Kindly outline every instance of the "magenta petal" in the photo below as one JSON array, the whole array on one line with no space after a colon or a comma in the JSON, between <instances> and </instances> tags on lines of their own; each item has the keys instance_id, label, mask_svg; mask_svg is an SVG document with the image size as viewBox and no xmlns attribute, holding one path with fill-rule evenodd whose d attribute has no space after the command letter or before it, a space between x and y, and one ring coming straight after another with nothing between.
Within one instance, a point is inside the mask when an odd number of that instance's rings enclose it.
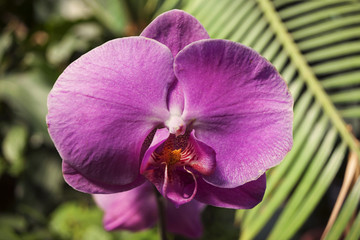
<instances>
[{"instance_id":1,"label":"magenta petal","mask_svg":"<svg viewBox=\"0 0 360 240\"><path fill-rule=\"evenodd\" d=\"M189 238L197 238L201 237L203 230L201 219L201 213L205 207L205 205L197 201L193 200L186 204L177 207L169 202L166 209L167 219L167 227L168 231L179 234L183 235Z\"/></svg>"},{"instance_id":2,"label":"magenta petal","mask_svg":"<svg viewBox=\"0 0 360 240\"><path fill-rule=\"evenodd\" d=\"M171 10L160 15L147 26L141 34L142 36L154 39L168 46L174 56L187 45L195 41L203 39L208 39L209 35L199 21L191 15L181 10ZM184 101L181 86L175 81L173 85L169 90L168 101L168 107L172 113L182 114L183 108L183 103Z\"/></svg>"},{"instance_id":3,"label":"magenta petal","mask_svg":"<svg viewBox=\"0 0 360 240\"><path fill-rule=\"evenodd\" d=\"M88 179L65 162L63 162L62 165L63 175L65 180L70 186L74 186L76 190L84 192L99 193L111 193L129 190L140 185L144 183L146 179L142 175L138 175L137 179L129 184L125 185L113 185L105 183L100 182L97 180Z\"/></svg>"},{"instance_id":4,"label":"magenta petal","mask_svg":"<svg viewBox=\"0 0 360 240\"><path fill-rule=\"evenodd\" d=\"M165 170L164 182L163 184L161 194L173 202L177 206L190 202L194 197L197 191L197 181L195 175L189 170L184 167L183 169L177 169L171 170L166 167Z\"/></svg>"},{"instance_id":5,"label":"magenta petal","mask_svg":"<svg viewBox=\"0 0 360 240\"><path fill-rule=\"evenodd\" d=\"M193 153L185 157L191 159L188 164L190 166L201 174L204 175L209 175L213 173L216 167L216 154L214 150L210 147L198 140L196 138L192 132L189 138L189 141L192 147ZM191 156L194 155L196 156Z\"/></svg>"},{"instance_id":6,"label":"magenta petal","mask_svg":"<svg viewBox=\"0 0 360 240\"><path fill-rule=\"evenodd\" d=\"M180 10L172 10L162 14L152 21L144 30L141 34L142 36L154 39L164 44L169 47L173 55L176 56L177 53L187 45L195 41L203 39L208 39L209 35L204 28L196 18L185 12Z\"/></svg>"},{"instance_id":7,"label":"magenta petal","mask_svg":"<svg viewBox=\"0 0 360 240\"><path fill-rule=\"evenodd\" d=\"M112 230L120 229L136 231L152 227L156 224L158 215L155 195L151 184L146 183L129 191L112 194L99 194L93 195L96 202L105 212L103 220L105 229L109 231Z\"/></svg>"},{"instance_id":8,"label":"magenta petal","mask_svg":"<svg viewBox=\"0 0 360 240\"><path fill-rule=\"evenodd\" d=\"M48 111L47 121L49 132L63 160L77 172L76 178L80 175L87 179L91 179L109 185L129 185L138 178L139 172L141 146L149 133L159 124L168 119L168 112L166 104L167 90L174 80L172 54L166 46L154 40L141 37L131 37L110 41L87 53L74 62L61 74L48 97ZM88 191L92 189L76 186L77 180L70 180L72 176L68 175L66 180L75 188L82 191ZM103 192L110 192L110 189L103 189ZM99 187L96 192L100 192Z\"/></svg>"},{"instance_id":9,"label":"magenta petal","mask_svg":"<svg viewBox=\"0 0 360 240\"><path fill-rule=\"evenodd\" d=\"M141 163L140 169L140 173L143 174L144 174L144 172L150 168L151 170L154 166L155 168L157 164L151 156L154 151L162 144L164 143L169 136L170 135L167 129L165 128L161 128L163 129L157 129L154 136L152 141L149 147L145 153L143 159Z\"/></svg>"},{"instance_id":10,"label":"magenta petal","mask_svg":"<svg viewBox=\"0 0 360 240\"><path fill-rule=\"evenodd\" d=\"M245 183L245 184L235 188L222 188L216 187L210 184L199 178L198 179L198 190L195 199L206 204L215 206L220 207L236 209L248 209L252 208L262 201L265 192L266 186L266 175L264 174L256 180L249 182Z\"/></svg>"},{"instance_id":11,"label":"magenta petal","mask_svg":"<svg viewBox=\"0 0 360 240\"><path fill-rule=\"evenodd\" d=\"M186 46L177 56L175 60L175 73L184 92L185 103L183 117L186 122L194 121L195 136L202 142L215 150L216 154L216 168L213 174L205 177L206 181L221 187L234 188L259 177L269 168L278 164L292 147L292 137L293 101L285 83L274 67L266 60L253 50L238 43L225 40L202 40Z\"/></svg>"}]
</instances>

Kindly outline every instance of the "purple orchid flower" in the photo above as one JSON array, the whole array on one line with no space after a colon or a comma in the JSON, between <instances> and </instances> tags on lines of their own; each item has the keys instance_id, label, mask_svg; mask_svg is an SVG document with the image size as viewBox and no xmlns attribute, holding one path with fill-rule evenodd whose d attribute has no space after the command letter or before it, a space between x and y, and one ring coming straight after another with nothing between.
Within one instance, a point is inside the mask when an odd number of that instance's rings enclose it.
<instances>
[{"instance_id":1,"label":"purple orchid flower","mask_svg":"<svg viewBox=\"0 0 360 240\"><path fill-rule=\"evenodd\" d=\"M105 212L103 221L105 229L109 231L114 230L124 230L137 231L153 227L157 223L158 215L156 197L154 193L152 185L149 183L145 183L140 186L129 191L112 194L99 194L93 195L95 201ZM190 203L184 204L177 208L171 201L166 201L166 214L165 218L167 231L174 233L183 235L189 238L198 238L202 235L203 229L201 221L201 213L205 206L205 205L193 199Z\"/></svg>"},{"instance_id":2,"label":"purple orchid flower","mask_svg":"<svg viewBox=\"0 0 360 240\"><path fill-rule=\"evenodd\" d=\"M160 15L143 32L140 37L130 37L112 40L90 51L71 64L59 77L48 97L49 112L47 118L49 132L63 160L63 174L67 183L77 190L89 193L112 193L126 191L139 186L147 180L153 184L163 196L179 206L195 199L203 203L225 208L252 208L261 201L266 187L265 171L278 164L292 147L292 137L293 101L286 84L272 65L252 49L237 43L226 40L210 39L205 29L194 17L180 10L173 10Z\"/></svg>"}]
</instances>

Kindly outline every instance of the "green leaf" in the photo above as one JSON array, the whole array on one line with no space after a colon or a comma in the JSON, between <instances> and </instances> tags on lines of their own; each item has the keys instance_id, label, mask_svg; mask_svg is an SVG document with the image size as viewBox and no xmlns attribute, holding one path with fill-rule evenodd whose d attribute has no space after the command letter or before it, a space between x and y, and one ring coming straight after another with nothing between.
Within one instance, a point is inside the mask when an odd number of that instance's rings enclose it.
<instances>
[{"instance_id":1,"label":"green leaf","mask_svg":"<svg viewBox=\"0 0 360 240\"><path fill-rule=\"evenodd\" d=\"M359 211L356 218L353 223L351 228L348 234L345 239L346 240L359 239L360 237L360 211Z\"/></svg>"},{"instance_id":2,"label":"green leaf","mask_svg":"<svg viewBox=\"0 0 360 240\"><path fill-rule=\"evenodd\" d=\"M113 239L110 233L106 232L102 226L98 225L94 226L92 226L85 228L85 229L82 239L87 240L99 240L97 239L106 240L111 240Z\"/></svg>"},{"instance_id":3,"label":"green leaf","mask_svg":"<svg viewBox=\"0 0 360 240\"><path fill-rule=\"evenodd\" d=\"M129 14L127 11L124 1L120 0L83 0L85 4L91 7L95 17L105 26L116 36L122 36L128 23L129 18Z\"/></svg>"},{"instance_id":4,"label":"green leaf","mask_svg":"<svg viewBox=\"0 0 360 240\"><path fill-rule=\"evenodd\" d=\"M65 62L68 62L71 56L77 51L85 52L91 45L92 41L97 40L102 33L101 28L97 24L87 23L78 23L68 30L66 34L58 41L52 43L47 49L46 56L48 61L55 66Z\"/></svg>"},{"instance_id":5,"label":"green leaf","mask_svg":"<svg viewBox=\"0 0 360 240\"><path fill-rule=\"evenodd\" d=\"M56 233L63 238L68 239L86 239L85 236L90 234L88 228L94 227L101 226L101 222L102 214L101 210L95 207L91 207L74 202L68 202L61 205L53 212L50 223L50 227L52 231ZM103 235L106 236L105 230L103 230Z\"/></svg>"},{"instance_id":6,"label":"green leaf","mask_svg":"<svg viewBox=\"0 0 360 240\"><path fill-rule=\"evenodd\" d=\"M6 165L7 165L5 161L1 156L0 158L0 177L1 177L3 173L4 173L6 169Z\"/></svg>"},{"instance_id":7,"label":"green leaf","mask_svg":"<svg viewBox=\"0 0 360 240\"><path fill-rule=\"evenodd\" d=\"M4 227L8 227L17 231L24 231L26 228L27 224L25 218L22 216L18 215L2 214L0 217L0 226Z\"/></svg>"},{"instance_id":8,"label":"green leaf","mask_svg":"<svg viewBox=\"0 0 360 240\"><path fill-rule=\"evenodd\" d=\"M10 228L6 226L0 226L0 240L21 240L20 236L18 236L14 230L15 229Z\"/></svg>"},{"instance_id":9,"label":"green leaf","mask_svg":"<svg viewBox=\"0 0 360 240\"><path fill-rule=\"evenodd\" d=\"M10 46L12 42L12 37L10 33L11 32L4 32L4 33L0 35L0 62L4 63L3 62L3 58L6 51ZM4 69L5 65L4 67L3 64L1 64L0 69L0 75Z\"/></svg>"},{"instance_id":10,"label":"green leaf","mask_svg":"<svg viewBox=\"0 0 360 240\"><path fill-rule=\"evenodd\" d=\"M350 219L355 211L357 207L360 200L360 178L359 176L355 184L345 202L340 212L338 217L335 222L333 226L325 238L325 240L337 239L341 239L340 238L346 227L350 222ZM351 230L354 231L350 234L352 235L358 235L358 230ZM359 224L354 224L354 228L359 228ZM359 239L357 238L351 238L354 239Z\"/></svg>"},{"instance_id":11,"label":"green leaf","mask_svg":"<svg viewBox=\"0 0 360 240\"><path fill-rule=\"evenodd\" d=\"M41 139L39 140L52 144L48 134L45 120L47 112L47 108L46 104L47 100L47 96L50 90L50 86L45 83L43 74L36 71L30 71L32 72L16 73L7 75L0 79L0 100L4 101L9 104L15 114L26 122L29 123L34 130L39 133Z\"/></svg>"},{"instance_id":12,"label":"green leaf","mask_svg":"<svg viewBox=\"0 0 360 240\"><path fill-rule=\"evenodd\" d=\"M99 208L82 204L77 202L68 202L59 206L52 214L50 224L51 230L63 239L91 240L94 239L111 240L115 239L122 240L128 239L139 240L155 240L159 238L156 229L148 229L150 230L136 232L122 231L109 232L105 231L102 225L102 212Z\"/></svg>"},{"instance_id":13,"label":"green leaf","mask_svg":"<svg viewBox=\"0 0 360 240\"><path fill-rule=\"evenodd\" d=\"M124 231L120 231L118 235L119 237L118 239L124 240L128 239L137 240L155 240L159 239L159 236L157 231L153 227L153 229L143 231L135 232Z\"/></svg>"},{"instance_id":14,"label":"green leaf","mask_svg":"<svg viewBox=\"0 0 360 240\"><path fill-rule=\"evenodd\" d=\"M316 155L311 163L307 172L303 179L295 190L293 196L285 207L278 222L274 228L274 235L278 234L284 230L283 226L287 226L290 219L297 214L299 208L303 206L303 201L311 201L316 203L315 199L310 196L312 195L306 194L310 191L314 192L316 197L317 193L312 190L316 184L318 182L318 178L319 174L324 174L324 167L327 161L336 142L337 136L336 131L334 128L329 131L325 137L324 141ZM321 182L320 189L322 191L326 190L328 186L323 182ZM332 174L334 176L337 168L329 168L329 170L335 170ZM327 181L329 185L332 179L327 175L328 180ZM338 159L334 158L333 164L336 164ZM307 211L311 210L311 206L307 205ZM342 150L343 152L345 148L343 146Z\"/></svg>"},{"instance_id":15,"label":"green leaf","mask_svg":"<svg viewBox=\"0 0 360 240\"><path fill-rule=\"evenodd\" d=\"M20 125L16 125L11 127L7 133L2 145L2 150L5 158L10 164L10 168L9 170L12 175L17 175L23 171L24 167L24 154L28 136L28 132L25 126Z\"/></svg>"}]
</instances>

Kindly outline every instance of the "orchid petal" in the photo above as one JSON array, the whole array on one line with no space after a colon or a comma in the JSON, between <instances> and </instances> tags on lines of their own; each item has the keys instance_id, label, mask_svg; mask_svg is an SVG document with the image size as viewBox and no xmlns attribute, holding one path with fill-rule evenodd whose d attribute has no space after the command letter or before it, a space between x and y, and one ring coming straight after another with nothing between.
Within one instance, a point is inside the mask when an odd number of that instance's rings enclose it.
<instances>
[{"instance_id":1,"label":"orchid petal","mask_svg":"<svg viewBox=\"0 0 360 240\"><path fill-rule=\"evenodd\" d=\"M292 109L293 101L285 83L272 65L253 50L238 43L225 40L202 40L186 46L175 58L175 74L184 92L185 104L182 117L185 122L193 122L193 127L195 131L195 135L199 140L215 150L216 154L216 168L214 173L203 178L208 182L219 187L234 188L259 177L269 168L278 164L292 147L292 122L293 114Z\"/></svg>"},{"instance_id":2,"label":"orchid petal","mask_svg":"<svg viewBox=\"0 0 360 240\"><path fill-rule=\"evenodd\" d=\"M156 40L166 45L170 49L174 56L187 45L191 43L202 39L206 39L210 38L206 30L196 18L189 14L183 11L179 10L172 10L167 12L160 15L149 24L143 31L140 36L142 36Z\"/></svg>"},{"instance_id":3,"label":"orchid petal","mask_svg":"<svg viewBox=\"0 0 360 240\"><path fill-rule=\"evenodd\" d=\"M191 171L186 169L185 167L182 169L168 170L168 166L165 166L165 172L164 181L161 192L163 196L164 196L173 202L177 207L183 204L190 202L194 197L197 191L197 181L195 175Z\"/></svg>"},{"instance_id":4,"label":"orchid petal","mask_svg":"<svg viewBox=\"0 0 360 240\"><path fill-rule=\"evenodd\" d=\"M141 163L140 169L140 173L143 174L147 169L152 168L152 165L156 165L157 164L151 156L154 151L160 146L164 143L169 136L170 135L167 129L163 128L161 129L157 129L154 136L152 141L149 147L145 153L143 159Z\"/></svg>"},{"instance_id":5,"label":"orchid petal","mask_svg":"<svg viewBox=\"0 0 360 240\"><path fill-rule=\"evenodd\" d=\"M154 39L168 46L174 56L187 45L198 40L210 38L205 29L198 20L191 15L181 10L172 10L160 15L147 26L141 34L142 36ZM173 113L180 114L183 110L183 103L184 101L181 87L175 80L169 91L168 99L167 101L169 110Z\"/></svg>"},{"instance_id":6,"label":"orchid petal","mask_svg":"<svg viewBox=\"0 0 360 240\"><path fill-rule=\"evenodd\" d=\"M48 99L49 112L47 118L49 132L64 162L78 174L73 175L75 178L84 177L82 181L93 180L103 184L103 193L112 192L113 188L109 189L105 186L129 185L138 178L142 144L154 128L165 121L169 115L166 104L167 92L174 79L172 54L166 46L154 40L141 37L131 37L110 41L85 54L69 66L59 78L50 93ZM67 181L80 191L92 192L90 188L75 185L80 180L70 180L72 176L68 174ZM99 193L101 189L97 188L95 192Z\"/></svg>"},{"instance_id":7,"label":"orchid petal","mask_svg":"<svg viewBox=\"0 0 360 240\"><path fill-rule=\"evenodd\" d=\"M80 173L75 169L70 166L70 165L63 161L62 166L63 175L66 182L71 186L73 186L75 190L86 192L90 192L95 194L100 193L112 193L116 192L127 191L144 183L146 180L142 175L138 175L138 178L129 184L123 185L114 185L87 178Z\"/></svg>"},{"instance_id":8,"label":"orchid petal","mask_svg":"<svg viewBox=\"0 0 360 240\"><path fill-rule=\"evenodd\" d=\"M252 208L262 201L265 192L266 186L266 178L265 173L256 180L249 182L245 183L245 184L235 188L222 188L216 187L208 183L201 179L198 179L198 190L195 199L206 204L215 206L219 207L237 209L248 209Z\"/></svg>"},{"instance_id":9,"label":"orchid petal","mask_svg":"<svg viewBox=\"0 0 360 240\"><path fill-rule=\"evenodd\" d=\"M156 204L156 197L150 184L146 183L129 191L112 194L97 194L93 196L97 204L103 209L105 213L103 221L105 229L109 231L111 230L122 229L136 231L152 227L157 222L158 214Z\"/></svg>"},{"instance_id":10,"label":"orchid petal","mask_svg":"<svg viewBox=\"0 0 360 240\"><path fill-rule=\"evenodd\" d=\"M198 238L202 236L203 230L203 226L201 220L201 213L205 207L205 204L199 202L194 200L190 202L177 207L173 204L169 202L166 209L167 221L167 227L168 231L179 234L183 235L189 238Z\"/></svg>"},{"instance_id":11,"label":"orchid petal","mask_svg":"<svg viewBox=\"0 0 360 240\"><path fill-rule=\"evenodd\" d=\"M193 131L190 136L189 139L189 144L192 148L192 152L190 153L185 152L184 155L186 154L188 155L183 157L191 159L188 164L191 167L204 176L205 176L209 175L213 173L216 167L216 154L214 150L213 149L197 139L196 138L193 132L195 131Z\"/></svg>"}]
</instances>

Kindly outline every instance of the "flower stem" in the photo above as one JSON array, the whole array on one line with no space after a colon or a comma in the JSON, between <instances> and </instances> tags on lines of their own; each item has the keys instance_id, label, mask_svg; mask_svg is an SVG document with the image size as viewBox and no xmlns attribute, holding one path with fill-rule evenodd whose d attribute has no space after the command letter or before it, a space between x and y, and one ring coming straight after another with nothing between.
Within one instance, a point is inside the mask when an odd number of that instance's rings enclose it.
<instances>
[{"instance_id":1,"label":"flower stem","mask_svg":"<svg viewBox=\"0 0 360 240\"><path fill-rule=\"evenodd\" d=\"M166 217L165 206L165 198L163 198L161 194L158 192L156 188L154 188L154 189L156 196L158 210L159 222L159 231L160 239L163 240L167 240L166 229L166 222L165 215Z\"/></svg>"}]
</instances>

